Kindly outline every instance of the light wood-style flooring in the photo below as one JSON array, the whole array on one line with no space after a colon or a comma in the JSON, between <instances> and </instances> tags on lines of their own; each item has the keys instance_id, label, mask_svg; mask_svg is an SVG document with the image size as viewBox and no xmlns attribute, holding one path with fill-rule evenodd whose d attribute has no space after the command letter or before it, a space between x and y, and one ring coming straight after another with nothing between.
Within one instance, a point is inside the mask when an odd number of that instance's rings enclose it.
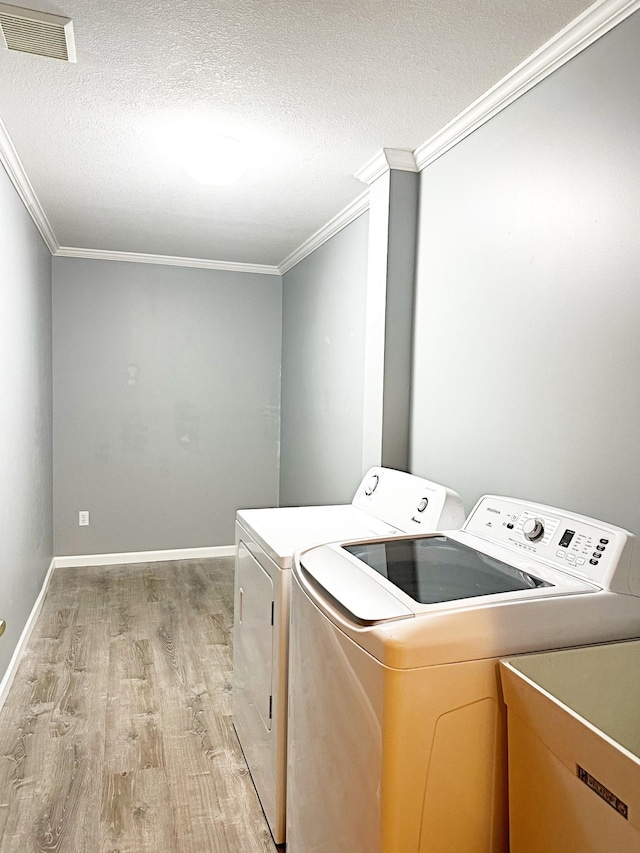
<instances>
[{"instance_id":1,"label":"light wood-style flooring","mask_svg":"<svg viewBox=\"0 0 640 853\"><path fill-rule=\"evenodd\" d=\"M118 567L57 569L54 573L48 594L0 718L0 853L254 853L277 852L271 837L233 729L231 713L231 631L233 604L233 558L147 564Z\"/></svg>"}]
</instances>

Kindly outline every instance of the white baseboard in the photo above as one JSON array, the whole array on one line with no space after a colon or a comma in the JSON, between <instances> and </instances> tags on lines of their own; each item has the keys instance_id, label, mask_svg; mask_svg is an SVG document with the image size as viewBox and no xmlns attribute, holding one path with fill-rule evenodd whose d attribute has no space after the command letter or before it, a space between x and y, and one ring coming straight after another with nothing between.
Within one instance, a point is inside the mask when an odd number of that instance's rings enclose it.
<instances>
[{"instance_id":1,"label":"white baseboard","mask_svg":"<svg viewBox=\"0 0 640 853\"><path fill-rule=\"evenodd\" d=\"M233 545L219 546L164 550L82 555L60 556L54 557L55 568L82 567L92 567L108 565L120 565L138 563L171 561L231 556L235 555L235 548Z\"/></svg>"},{"instance_id":2,"label":"white baseboard","mask_svg":"<svg viewBox=\"0 0 640 853\"><path fill-rule=\"evenodd\" d=\"M34 627L36 621L39 614L55 568L55 557L51 562L46 574L40 591L25 625L21 635L0 685L0 709L2 708L6 699L14 679L25 649Z\"/></svg>"}]
</instances>

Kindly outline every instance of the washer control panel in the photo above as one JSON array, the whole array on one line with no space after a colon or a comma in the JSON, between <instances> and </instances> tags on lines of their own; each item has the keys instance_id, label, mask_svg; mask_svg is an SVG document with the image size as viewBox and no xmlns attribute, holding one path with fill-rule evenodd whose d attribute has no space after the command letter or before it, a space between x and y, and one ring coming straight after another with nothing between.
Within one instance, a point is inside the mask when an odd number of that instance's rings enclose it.
<instances>
[{"instance_id":1,"label":"washer control panel","mask_svg":"<svg viewBox=\"0 0 640 853\"><path fill-rule=\"evenodd\" d=\"M599 584L614 570L624 544L622 531L591 519L552 508L499 497L485 496L478 503L467 519L463 529L491 541L509 546L551 562L558 568L580 577L587 578Z\"/></svg>"}]
</instances>

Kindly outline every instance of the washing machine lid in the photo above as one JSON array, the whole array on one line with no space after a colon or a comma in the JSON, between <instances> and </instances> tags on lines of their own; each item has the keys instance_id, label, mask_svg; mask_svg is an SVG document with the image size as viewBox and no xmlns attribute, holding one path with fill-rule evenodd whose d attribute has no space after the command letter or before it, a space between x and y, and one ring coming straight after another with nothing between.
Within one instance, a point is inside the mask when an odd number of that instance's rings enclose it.
<instances>
[{"instance_id":1,"label":"washing machine lid","mask_svg":"<svg viewBox=\"0 0 640 853\"><path fill-rule=\"evenodd\" d=\"M448 612L542 598L597 592L599 588L588 581L557 571L545 564L485 543L460 531L416 537L408 536L360 542L351 541L316 547L297 553L296 569L315 590L316 598L326 598L354 624L371 625L414 616Z\"/></svg>"},{"instance_id":2,"label":"washing machine lid","mask_svg":"<svg viewBox=\"0 0 640 853\"><path fill-rule=\"evenodd\" d=\"M422 604L437 604L488 595L551 587L552 583L443 535L426 538L400 539L376 542L367 542L343 546L346 551L380 574L413 600Z\"/></svg>"}]
</instances>

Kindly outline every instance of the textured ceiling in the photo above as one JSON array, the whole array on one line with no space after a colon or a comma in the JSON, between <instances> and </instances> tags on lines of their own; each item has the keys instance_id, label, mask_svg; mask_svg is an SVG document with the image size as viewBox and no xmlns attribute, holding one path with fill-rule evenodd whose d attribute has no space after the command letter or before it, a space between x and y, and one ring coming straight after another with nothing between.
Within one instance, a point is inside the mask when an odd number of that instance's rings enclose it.
<instances>
[{"instance_id":1,"label":"textured ceiling","mask_svg":"<svg viewBox=\"0 0 640 853\"><path fill-rule=\"evenodd\" d=\"M73 19L78 59L77 65L0 49L0 114L56 237L62 246L263 264L279 263L365 189L352 175L383 147L415 149L587 7L585 0L286 0L185 0L173 4L156 0L59 0L58 9ZM240 182L228 187L203 186L188 178L176 161L176 144L194 119L204 120L249 144L249 167ZM23 0L25 7L52 9L34 0Z\"/></svg>"}]
</instances>

